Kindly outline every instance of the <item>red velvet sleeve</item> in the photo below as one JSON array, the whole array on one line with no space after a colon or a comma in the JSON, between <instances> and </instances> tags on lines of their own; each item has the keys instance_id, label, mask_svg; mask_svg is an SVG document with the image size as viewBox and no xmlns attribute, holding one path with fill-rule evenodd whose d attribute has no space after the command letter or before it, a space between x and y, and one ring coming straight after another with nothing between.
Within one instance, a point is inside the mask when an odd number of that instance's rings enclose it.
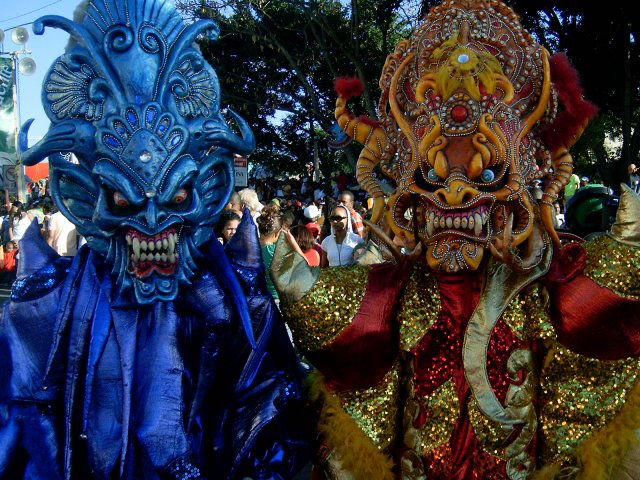
<instances>
[{"instance_id":1,"label":"red velvet sleeve","mask_svg":"<svg viewBox=\"0 0 640 480\"><path fill-rule=\"evenodd\" d=\"M603 360L612 360L640 356L640 301L619 296L607 288L601 287L583 273L586 255L582 246L576 243L572 243L555 253L550 271L542 280L550 295L550 315L560 343L576 353Z\"/></svg>"}]
</instances>

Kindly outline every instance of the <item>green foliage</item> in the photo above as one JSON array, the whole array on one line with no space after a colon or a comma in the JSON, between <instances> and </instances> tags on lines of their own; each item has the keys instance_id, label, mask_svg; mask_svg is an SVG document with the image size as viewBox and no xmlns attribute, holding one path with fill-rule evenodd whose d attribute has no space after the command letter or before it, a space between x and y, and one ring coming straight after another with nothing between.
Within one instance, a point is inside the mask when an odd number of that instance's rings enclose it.
<instances>
[{"instance_id":1,"label":"green foliage","mask_svg":"<svg viewBox=\"0 0 640 480\"><path fill-rule=\"evenodd\" d=\"M214 18L222 29L220 39L214 43L202 42L201 48L205 57L216 69L221 81L223 102L240 113L252 124L258 144L256 151L250 158L250 162L267 166L270 171L281 175L306 173L305 164L314 161L314 151L319 157L321 170L326 177L335 171L352 169L358 154L355 146L339 151L331 150L327 144L332 126L336 95L332 87L335 77L357 75L366 86L364 95L351 107L356 114L363 113L375 118L379 93L378 80L385 58L396 43L410 32L417 18L417 0L359 0L348 3L331 0L286 1L234 0L183 0L176 3L185 15L192 18Z\"/></svg>"}]
</instances>

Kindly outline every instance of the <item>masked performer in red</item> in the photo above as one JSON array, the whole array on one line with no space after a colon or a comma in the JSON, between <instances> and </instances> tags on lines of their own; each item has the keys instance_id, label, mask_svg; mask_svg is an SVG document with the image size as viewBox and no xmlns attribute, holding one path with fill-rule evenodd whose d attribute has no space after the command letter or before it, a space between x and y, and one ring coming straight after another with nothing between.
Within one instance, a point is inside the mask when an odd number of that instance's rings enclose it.
<instances>
[{"instance_id":1,"label":"masked performer in red","mask_svg":"<svg viewBox=\"0 0 640 480\"><path fill-rule=\"evenodd\" d=\"M310 392L320 411L317 474L320 478L413 479L640 478L637 430L640 426L640 387L636 385L640 350L640 205L629 189L624 191L616 225L610 234L584 244L578 238L559 238L553 226L553 204L573 171L569 150L595 112L595 107L583 99L577 76L564 55L551 55L521 26L515 13L498 0L449 0L431 10L423 24L388 56L380 81L379 121L350 115L345 103L362 90L358 80L339 79L336 118L344 131L364 146L357 165L358 182L375 200L372 224L387 224L396 236L417 248L395 264L312 270L281 241L271 269L296 343L319 373L310 381ZM387 202L372 172L377 167L398 186ZM544 181L544 196L538 204L527 189L534 180Z\"/></svg>"}]
</instances>

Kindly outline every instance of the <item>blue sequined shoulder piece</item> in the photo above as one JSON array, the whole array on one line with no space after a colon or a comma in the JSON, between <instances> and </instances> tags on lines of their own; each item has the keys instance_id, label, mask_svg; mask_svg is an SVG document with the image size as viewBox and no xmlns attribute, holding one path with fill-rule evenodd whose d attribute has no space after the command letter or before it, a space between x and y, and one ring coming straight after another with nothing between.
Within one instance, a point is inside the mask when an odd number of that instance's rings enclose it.
<instances>
[{"instance_id":1,"label":"blue sequined shoulder piece","mask_svg":"<svg viewBox=\"0 0 640 480\"><path fill-rule=\"evenodd\" d=\"M24 278L15 281L12 288L11 300L15 302L23 302L33 300L41 297L49 293L63 282L68 273L73 259L70 257L59 257L39 270Z\"/></svg>"}]
</instances>

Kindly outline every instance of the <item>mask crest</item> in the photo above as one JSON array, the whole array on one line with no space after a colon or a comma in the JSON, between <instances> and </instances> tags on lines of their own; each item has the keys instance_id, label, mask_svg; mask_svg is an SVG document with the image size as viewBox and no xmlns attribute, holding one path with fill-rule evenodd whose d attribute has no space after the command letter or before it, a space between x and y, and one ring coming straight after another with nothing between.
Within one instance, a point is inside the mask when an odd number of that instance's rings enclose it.
<instances>
[{"instance_id":1,"label":"mask crest","mask_svg":"<svg viewBox=\"0 0 640 480\"><path fill-rule=\"evenodd\" d=\"M213 21L200 21L187 25L170 2L159 0L90 0L74 21L56 16L43 16L34 23L34 32L40 35L49 27L61 29L72 35L67 51L53 62L43 83L42 102L52 125L44 138L30 149L26 143L30 120L19 135L23 163L30 166L50 156L52 197L60 209L87 239L89 246L113 265L113 274L121 288L133 288L138 302L145 303L176 298L179 283L188 283L194 272L200 246L211 237L213 225L233 190L233 154L248 154L256 145L248 123L230 111L237 128L232 129L220 110L220 87L215 71L203 58L195 43L201 34L215 40L220 32ZM61 154L73 153L78 160L77 165Z\"/></svg>"}]
</instances>

